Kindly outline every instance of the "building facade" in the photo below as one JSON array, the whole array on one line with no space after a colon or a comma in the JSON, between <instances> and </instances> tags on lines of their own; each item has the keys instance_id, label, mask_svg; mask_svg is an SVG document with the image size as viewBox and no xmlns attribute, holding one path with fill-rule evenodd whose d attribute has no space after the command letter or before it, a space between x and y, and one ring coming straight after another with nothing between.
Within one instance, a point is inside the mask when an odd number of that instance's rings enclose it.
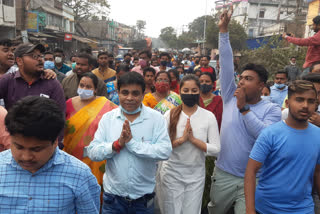
<instances>
[{"instance_id":1,"label":"building facade","mask_svg":"<svg viewBox=\"0 0 320 214\"><path fill-rule=\"evenodd\" d=\"M308 11L306 25L305 33L305 37L309 37L313 35L314 33L312 29L313 19L315 17L319 15L320 15L320 0L307 0L308 6Z\"/></svg>"},{"instance_id":2,"label":"building facade","mask_svg":"<svg viewBox=\"0 0 320 214\"><path fill-rule=\"evenodd\" d=\"M220 12L222 10L227 7L231 3L233 3L234 9L233 18L245 27L249 38L254 38L274 35L275 34L280 34L285 31L288 32L290 31L296 35L300 34L304 36L304 29L307 12L308 4L303 0L235 0L231 1L221 0L217 0L216 3L216 11Z\"/></svg>"},{"instance_id":3,"label":"building facade","mask_svg":"<svg viewBox=\"0 0 320 214\"><path fill-rule=\"evenodd\" d=\"M14 0L0 0L0 39L4 39L8 38L11 39L15 38L16 34L15 31L16 33L16 5Z\"/></svg>"}]
</instances>

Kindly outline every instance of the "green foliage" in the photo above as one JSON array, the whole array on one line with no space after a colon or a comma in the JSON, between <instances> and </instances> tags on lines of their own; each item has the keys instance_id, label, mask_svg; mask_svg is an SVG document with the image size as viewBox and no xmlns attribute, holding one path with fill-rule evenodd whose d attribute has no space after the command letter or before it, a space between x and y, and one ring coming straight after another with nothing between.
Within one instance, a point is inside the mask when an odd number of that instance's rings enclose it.
<instances>
[{"instance_id":1,"label":"green foliage","mask_svg":"<svg viewBox=\"0 0 320 214\"><path fill-rule=\"evenodd\" d=\"M162 41L170 47L178 48L177 47L177 36L175 32L174 28L170 27L166 27L166 28L161 29L161 33L160 36L159 36Z\"/></svg>"},{"instance_id":2,"label":"green foliage","mask_svg":"<svg viewBox=\"0 0 320 214\"><path fill-rule=\"evenodd\" d=\"M218 23L218 19L212 16L202 16L197 18L190 23L188 28L189 28L187 32L183 32L180 36L177 36L172 27L166 27L161 30L160 38L164 42L170 47L174 48L181 49L185 47L189 47L194 46L197 41L204 41L204 33L205 19L206 21L206 44L205 44L207 48L218 48L218 44L219 30L217 23ZM230 36L232 47L236 50L242 50L246 48L246 42L247 36L245 31L242 25L241 25L235 21L231 21L230 26Z\"/></svg>"},{"instance_id":3,"label":"green foliage","mask_svg":"<svg viewBox=\"0 0 320 214\"><path fill-rule=\"evenodd\" d=\"M137 20L136 25L139 32L144 30L145 29L146 21L142 20Z\"/></svg>"},{"instance_id":4,"label":"green foliage","mask_svg":"<svg viewBox=\"0 0 320 214\"><path fill-rule=\"evenodd\" d=\"M305 47L299 47L295 45L291 44L287 47L288 43L286 41L280 40L280 36L272 36L268 43L255 50L245 50L241 52L241 57L240 66L242 67L246 64L250 62L263 65L269 73L269 80L273 79L275 72L284 68L289 62L290 57L295 56L297 59L297 64L300 68L304 64L307 48Z\"/></svg>"},{"instance_id":5,"label":"green foliage","mask_svg":"<svg viewBox=\"0 0 320 214\"><path fill-rule=\"evenodd\" d=\"M104 16L108 15L110 7L107 0L64 0L63 3L67 6L73 9L75 20L77 22L79 22L83 20L87 20L97 16Z\"/></svg>"},{"instance_id":6,"label":"green foliage","mask_svg":"<svg viewBox=\"0 0 320 214\"><path fill-rule=\"evenodd\" d=\"M233 48L233 50L235 50L237 51L246 49L247 45L246 46L247 35L243 26L236 21L234 20L232 20L229 25L229 29L230 41Z\"/></svg>"}]
</instances>

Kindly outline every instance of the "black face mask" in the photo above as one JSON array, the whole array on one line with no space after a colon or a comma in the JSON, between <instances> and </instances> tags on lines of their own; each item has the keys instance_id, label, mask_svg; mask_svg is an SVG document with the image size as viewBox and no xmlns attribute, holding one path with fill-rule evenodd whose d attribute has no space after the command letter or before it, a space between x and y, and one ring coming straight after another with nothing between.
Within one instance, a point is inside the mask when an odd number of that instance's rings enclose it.
<instances>
[{"instance_id":1,"label":"black face mask","mask_svg":"<svg viewBox=\"0 0 320 214\"><path fill-rule=\"evenodd\" d=\"M200 87L201 92L203 93L207 93L211 91L213 87L212 85L205 84L201 84Z\"/></svg>"},{"instance_id":2,"label":"black face mask","mask_svg":"<svg viewBox=\"0 0 320 214\"><path fill-rule=\"evenodd\" d=\"M182 98L183 103L189 107L193 107L196 104L198 104L200 96L200 94L180 94L181 100Z\"/></svg>"},{"instance_id":3,"label":"black face mask","mask_svg":"<svg viewBox=\"0 0 320 214\"><path fill-rule=\"evenodd\" d=\"M199 64L199 60L195 60L195 63L198 64Z\"/></svg>"},{"instance_id":4,"label":"black face mask","mask_svg":"<svg viewBox=\"0 0 320 214\"><path fill-rule=\"evenodd\" d=\"M162 66L166 66L167 65L167 61L160 61L160 63Z\"/></svg>"}]
</instances>

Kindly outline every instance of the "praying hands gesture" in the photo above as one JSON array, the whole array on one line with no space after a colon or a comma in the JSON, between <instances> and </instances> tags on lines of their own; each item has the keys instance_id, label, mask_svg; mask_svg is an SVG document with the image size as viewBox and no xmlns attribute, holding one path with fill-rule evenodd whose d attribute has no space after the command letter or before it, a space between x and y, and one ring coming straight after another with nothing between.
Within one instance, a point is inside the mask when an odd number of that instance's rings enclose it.
<instances>
[{"instance_id":1,"label":"praying hands gesture","mask_svg":"<svg viewBox=\"0 0 320 214\"><path fill-rule=\"evenodd\" d=\"M189 119L188 117L187 122L182 138L183 142L188 141L186 140L190 140L190 142L193 137L193 135L192 128L190 122L190 117Z\"/></svg>"},{"instance_id":2,"label":"praying hands gesture","mask_svg":"<svg viewBox=\"0 0 320 214\"><path fill-rule=\"evenodd\" d=\"M129 122L128 120L125 120L119 140L119 145L122 147L124 147L126 143L127 143L132 139L132 135L130 127Z\"/></svg>"}]
</instances>

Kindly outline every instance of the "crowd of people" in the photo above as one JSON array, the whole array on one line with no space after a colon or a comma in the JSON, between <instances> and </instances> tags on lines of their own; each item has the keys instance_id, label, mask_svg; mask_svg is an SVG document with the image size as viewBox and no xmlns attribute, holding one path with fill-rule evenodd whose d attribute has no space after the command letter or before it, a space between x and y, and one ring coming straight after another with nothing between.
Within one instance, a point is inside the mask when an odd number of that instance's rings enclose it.
<instances>
[{"instance_id":1,"label":"crowd of people","mask_svg":"<svg viewBox=\"0 0 320 214\"><path fill-rule=\"evenodd\" d=\"M8 40L0 40L0 213L87 213L124 214L128 213L199 214L202 208L202 200L206 178L206 156L216 157L215 167L211 178L210 201L207 207L209 214L227 214L232 208L236 214L320 213L320 95L320 38L320 15L313 19L315 36L305 39L299 39L283 34L284 39L295 44L309 46L305 64L302 69L297 66L295 57L290 58L290 64L280 71L276 72L271 86L268 72L263 66L248 62L240 72L236 71L229 39L228 27L232 13L232 9L223 12L219 21L219 53L216 67L209 66L210 56L186 56L152 52L148 50L126 53L120 63L109 52L99 52L96 59L90 53L83 51L70 57L70 65L66 64L65 52L58 48L50 52L41 44L15 44Z\"/></svg>"}]
</instances>

